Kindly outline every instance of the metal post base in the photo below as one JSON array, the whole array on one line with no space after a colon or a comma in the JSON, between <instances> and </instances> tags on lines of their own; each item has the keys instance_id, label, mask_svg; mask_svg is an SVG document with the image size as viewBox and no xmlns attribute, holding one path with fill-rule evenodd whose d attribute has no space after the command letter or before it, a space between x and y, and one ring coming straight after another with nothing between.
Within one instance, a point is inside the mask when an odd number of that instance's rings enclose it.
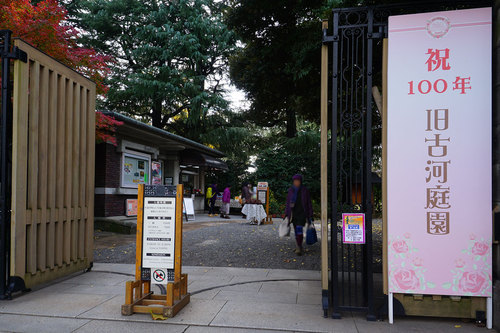
<instances>
[{"instance_id":1,"label":"metal post base","mask_svg":"<svg viewBox=\"0 0 500 333\"><path fill-rule=\"evenodd\" d=\"M339 313L333 313L332 315L332 319L341 319L341 314Z\"/></svg>"}]
</instances>

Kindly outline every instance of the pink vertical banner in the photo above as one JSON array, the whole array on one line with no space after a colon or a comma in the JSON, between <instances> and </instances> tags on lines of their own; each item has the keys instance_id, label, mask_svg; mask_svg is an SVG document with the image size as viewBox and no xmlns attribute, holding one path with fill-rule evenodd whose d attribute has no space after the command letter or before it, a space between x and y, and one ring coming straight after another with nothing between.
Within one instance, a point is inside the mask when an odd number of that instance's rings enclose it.
<instances>
[{"instance_id":1,"label":"pink vertical banner","mask_svg":"<svg viewBox=\"0 0 500 333\"><path fill-rule=\"evenodd\" d=\"M389 17L387 148L387 186L389 291L395 293L425 294L492 297L492 180L491 176L492 108L492 69L491 65L492 43L492 8L473 9Z\"/></svg>"}]
</instances>

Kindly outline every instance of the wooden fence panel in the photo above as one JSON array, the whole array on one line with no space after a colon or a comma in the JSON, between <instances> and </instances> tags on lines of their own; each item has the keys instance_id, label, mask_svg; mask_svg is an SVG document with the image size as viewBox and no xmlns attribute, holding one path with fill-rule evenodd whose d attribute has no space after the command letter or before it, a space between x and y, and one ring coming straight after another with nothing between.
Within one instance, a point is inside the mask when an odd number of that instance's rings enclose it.
<instances>
[{"instance_id":1,"label":"wooden fence panel","mask_svg":"<svg viewBox=\"0 0 500 333\"><path fill-rule=\"evenodd\" d=\"M27 53L29 62L14 61L13 179L12 197L11 274L23 278L28 287L89 267L93 259L93 230L95 143L95 84L89 80L22 41L16 39L14 44Z\"/></svg>"}]
</instances>

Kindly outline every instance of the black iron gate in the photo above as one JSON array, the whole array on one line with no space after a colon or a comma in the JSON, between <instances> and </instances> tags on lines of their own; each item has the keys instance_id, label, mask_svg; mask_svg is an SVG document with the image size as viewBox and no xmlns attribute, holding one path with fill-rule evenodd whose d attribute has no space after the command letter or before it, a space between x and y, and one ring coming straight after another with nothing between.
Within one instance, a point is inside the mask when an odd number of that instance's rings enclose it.
<instances>
[{"instance_id":1,"label":"black iron gate","mask_svg":"<svg viewBox=\"0 0 500 333\"><path fill-rule=\"evenodd\" d=\"M364 311L368 313L368 319L374 320L372 258L372 138L373 117L372 98L374 40L383 38L387 20L381 12L376 18L377 9L371 8L339 9L333 11L333 35L326 38L325 42L331 42L333 54L332 63L332 111L331 115L332 127L331 176L331 212L331 291L333 310L333 318L340 318L340 311ZM366 241L365 245L343 244L342 240L341 213L365 213Z\"/></svg>"},{"instance_id":2,"label":"black iron gate","mask_svg":"<svg viewBox=\"0 0 500 333\"><path fill-rule=\"evenodd\" d=\"M382 39L387 37L388 16L393 15L488 6L493 5L493 1L435 0L391 5L334 9L331 36L327 31L323 31L323 43L328 43L332 52L331 73L331 153L330 158L331 196L330 217L331 221L330 264L330 302L333 318L341 318L341 311L366 311L368 320L375 320L373 269L373 252L372 229L373 197L372 188L374 177L378 177L372 172L373 164L373 149L381 148L381 117L373 107L372 92L374 82L381 87L382 55ZM362 245L342 244L342 213L365 213L366 243ZM377 243L381 248L381 240Z\"/></svg>"},{"instance_id":3,"label":"black iron gate","mask_svg":"<svg viewBox=\"0 0 500 333\"><path fill-rule=\"evenodd\" d=\"M11 289L8 287L10 274L9 270L10 260L10 227L11 181L12 159L12 92L11 59L21 59L26 63L26 54L17 48L11 46L11 38L12 32L8 30L0 30L1 89L0 102L1 106L0 123L0 300L11 297Z\"/></svg>"}]
</instances>

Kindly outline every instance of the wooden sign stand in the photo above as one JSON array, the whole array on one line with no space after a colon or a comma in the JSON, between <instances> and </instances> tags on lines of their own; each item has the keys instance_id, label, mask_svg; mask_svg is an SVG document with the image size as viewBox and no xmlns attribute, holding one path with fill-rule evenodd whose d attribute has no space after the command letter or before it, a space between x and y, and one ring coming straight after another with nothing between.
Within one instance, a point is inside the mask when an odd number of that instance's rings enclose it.
<instances>
[{"instance_id":1,"label":"wooden sign stand","mask_svg":"<svg viewBox=\"0 0 500 333\"><path fill-rule=\"evenodd\" d=\"M167 295L155 295L151 290L151 281L147 280L143 280L142 271L143 226L144 202L144 185L140 184L138 191L138 206L136 244L136 260L135 281L126 281L125 303L121 308L122 315L131 315L134 313L149 313L160 314L167 317L173 317L186 305L190 302L190 295L187 291L188 278L187 274L181 274L182 264L182 229L183 199L183 185L177 185L176 192L175 227L175 247L174 270L174 282L170 282L166 285Z\"/></svg>"},{"instance_id":2,"label":"wooden sign stand","mask_svg":"<svg viewBox=\"0 0 500 333\"><path fill-rule=\"evenodd\" d=\"M266 192L266 215L267 215L263 224L273 224L272 217L269 213L270 203L269 201L270 197L270 191L269 187L267 187Z\"/></svg>"},{"instance_id":3,"label":"wooden sign stand","mask_svg":"<svg viewBox=\"0 0 500 333\"><path fill-rule=\"evenodd\" d=\"M269 203L270 195L270 190L269 186L267 182L258 182L257 191L257 197L259 200L260 196L260 192L266 192L265 194L266 198L265 201L265 205L266 217L262 224L273 224L272 218L269 214L270 202Z\"/></svg>"}]
</instances>

